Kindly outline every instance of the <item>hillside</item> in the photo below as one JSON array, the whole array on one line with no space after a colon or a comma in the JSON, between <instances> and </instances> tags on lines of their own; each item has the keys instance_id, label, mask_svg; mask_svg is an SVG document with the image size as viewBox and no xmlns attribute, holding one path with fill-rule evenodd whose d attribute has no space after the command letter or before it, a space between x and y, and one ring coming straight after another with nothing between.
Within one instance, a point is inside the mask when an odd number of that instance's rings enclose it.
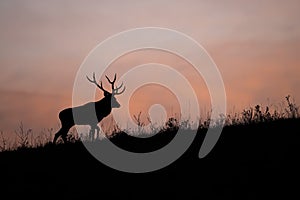
<instances>
[{"instance_id":1,"label":"hillside","mask_svg":"<svg viewBox=\"0 0 300 200\"><path fill-rule=\"evenodd\" d=\"M206 131L199 128L196 138L191 146L182 157L167 167L154 172L142 174L133 174L116 171L104 165L91 156L80 142L56 145L48 144L43 147L35 148L23 148L13 151L0 152L0 166L1 180L0 193L7 194L11 197L20 197L55 198L59 196L63 196L69 199L84 197L95 195L100 198L106 196L110 198L115 197L125 199L159 199L163 196L173 196L184 195L187 200L193 197L208 199L230 199L234 198L245 199L267 199L276 197L288 199L294 195L298 195L299 179L300 119L282 119L269 122L227 126L223 130L221 137L215 147L209 155L202 159L197 156ZM111 138L113 142L122 148L137 152L143 152L152 151L161 147L173 138L175 133L171 131L167 131L146 139L134 138L123 133Z\"/></svg>"}]
</instances>

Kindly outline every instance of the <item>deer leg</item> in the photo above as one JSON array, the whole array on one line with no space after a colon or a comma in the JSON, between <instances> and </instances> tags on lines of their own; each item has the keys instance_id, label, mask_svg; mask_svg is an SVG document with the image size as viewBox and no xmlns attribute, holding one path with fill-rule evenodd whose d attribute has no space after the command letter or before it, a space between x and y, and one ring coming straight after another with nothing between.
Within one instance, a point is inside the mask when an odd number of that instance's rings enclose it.
<instances>
[{"instance_id":1,"label":"deer leg","mask_svg":"<svg viewBox=\"0 0 300 200\"><path fill-rule=\"evenodd\" d=\"M89 134L89 139L91 142L92 138L92 129L90 129Z\"/></svg>"},{"instance_id":2,"label":"deer leg","mask_svg":"<svg viewBox=\"0 0 300 200\"><path fill-rule=\"evenodd\" d=\"M69 128L62 127L55 135L53 141L54 145L56 143L57 139L61 136L64 141L65 142L66 142L66 138Z\"/></svg>"},{"instance_id":3,"label":"deer leg","mask_svg":"<svg viewBox=\"0 0 300 200\"><path fill-rule=\"evenodd\" d=\"M100 134L100 129L97 125L96 127L97 135L96 139L99 140Z\"/></svg>"},{"instance_id":4,"label":"deer leg","mask_svg":"<svg viewBox=\"0 0 300 200\"><path fill-rule=\"evenodd\" d=\"M93 127L92 126L89 133L89 137L92 142L94 139L95 132L95 128Z\"/></svg>"},{"instance_id":5,"label":"deer leg","mask_svg":"<svg viewBox=\"0 0 300 200\"><path fill-rule=\"evenodd\" d=\"M68 132L64 133L61 135L61 136L65 144L66 142L67 144L67 134Z\"/></svg>"},{"instance_id":6,"label":"deer leg","mask_svg":"<svg viewBox=\"0 0 300 200\"><path fill-rule=\"evenodd\" d=\"M58 138L61 134L61 130L63 129L60 129L55 135L53 140L53 144L55 144Z\"/></svg>"},{"instance_id":7,"label":"deer leg","mask_svg":"<svg viewBox=\"0 0 300 200\"><path fill-rule=\"evenodd\" d=\"M96 125L94 126L95 125L91 126L91 128L89 134L90 140L93 141L95 140L95 136L96 134L95 134L97 130L97 137L96 139L98 139L99 135L100 128Z\"/></svg>"}]
</instances>

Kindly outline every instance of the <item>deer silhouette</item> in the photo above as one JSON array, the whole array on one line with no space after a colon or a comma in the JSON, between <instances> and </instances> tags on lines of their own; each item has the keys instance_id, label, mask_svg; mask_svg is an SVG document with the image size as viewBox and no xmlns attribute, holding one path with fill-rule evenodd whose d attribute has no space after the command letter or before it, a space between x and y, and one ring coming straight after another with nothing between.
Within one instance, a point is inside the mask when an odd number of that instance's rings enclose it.
<instances>
[{"instance_id":1,"label":"deer silhouette","mask_svg":"<svg viewBox=\"0 0 300 200\"><path fill-rule=\"evenodd\" d=\"M100 89L104 92L104 97L98 101L94 102L90 102L80 106L71 108L67 108L59 112L59 117L61 124L61 129L54 135L53 143L56 143L57 139L61 136L61 137L66 144L67 140L67 136L69 129L75 125L89 125L91 128L89 134L90 139L94 139L95 135L95 131L97 131L97 136L98 138L100 129L97 125L100 121L111 113L112 108L119 108L120 106L119 102L116 100L115 96L121 94L125 91L125 87L119 92L123 85L123 83L118 87L115 88L116 75L115 73L114 78L112 81L106 76L105 76L108 81L112 87L112 91L111 93L104 89L102 85L102 81L98 84L95 77L95 73L93 73L93 79L91 79L87 76L88 81L96 85ZM76 116L76 120L74 120L73 116Z\"/></svg>"}]
</instances>

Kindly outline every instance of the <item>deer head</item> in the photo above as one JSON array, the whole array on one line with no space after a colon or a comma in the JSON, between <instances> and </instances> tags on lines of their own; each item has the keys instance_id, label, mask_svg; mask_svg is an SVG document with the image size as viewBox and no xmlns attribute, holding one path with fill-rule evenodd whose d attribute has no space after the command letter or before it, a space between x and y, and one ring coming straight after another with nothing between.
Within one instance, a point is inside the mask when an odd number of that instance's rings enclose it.
<instances>
[{"instance_id":1,"label":"deer head","mask_svg":"<svg viewBox=\"0 0 300 200\"><path fill-rule=\"evenodd\" d=\"M126 89L125 85L124 88L123 86L123 82L119 87L114 88L116 87L114 85L116 80L116 75L115 73L114 78L112 81L107 77L109 76L105 76L108 81L111 85L112 87L112 91L111 93L104 89L102 85L102 81L100 81L100 86L97 82L95 77L95 73L93 73L93 79L91 79L87 76L86 76L88 80L89 81L94 84L100 89L104 92L104 98L105 98L111 101L111 104L112 108L119 108L120 106L119 102L116 100L115 96L118 95L122 94L125 90ZM119 91L122 87L123 87L123 89L120 91Z\"/></svg>"}]
</instances>

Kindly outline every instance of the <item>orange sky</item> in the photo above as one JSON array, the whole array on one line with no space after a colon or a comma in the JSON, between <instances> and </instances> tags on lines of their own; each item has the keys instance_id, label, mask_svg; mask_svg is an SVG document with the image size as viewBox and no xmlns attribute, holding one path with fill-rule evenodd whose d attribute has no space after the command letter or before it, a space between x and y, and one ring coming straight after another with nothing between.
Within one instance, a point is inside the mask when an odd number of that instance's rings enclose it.
<instances>
[{"instance_id":1,"label":"orange sky","mask_svg":"<svg viewBox=\"0 0 300 200\"><path fill-rule=\"evenodd\" d=\"M285 95L290 94L295 98L296 102L300 102L299 89L300 60L299 55L300 49L300 3L296 0L241 1L237 0L219 1L157 1L97 1L57 1L20 1L2 0L0 4L0 64L1 68L0 81L0 129L10 134L16 129L21 120L25 126L37 131L50 127L57 129L59 125L57 114L59 110L71 105L73 83L76 73L87 54L100 42L112 35L131 28L150 26L163 27L177 30L190 36L203 45L218 66L223 78L227 95L228 108L240 109L250 105L267 103L267 99L275 104L283 100ZM113 63L108 74L113 74L115 70L120 73L132 65L141 64L153 61L167 64L179 70L188 77L192 79L192 72L184 61L175 56L159 52L146 51L132 53L121 58ZM206 106L208 98L206 87L202 80L196 79L193 83L198 97ZM153 100L150 95L145 98L149 104ZM142 104L138 99L136 103L138 110ZM149 94L152 90L161 93L153 88L146 88ZM137 92L135 99L141 98Z\"/></svg>"}]
</instances>

